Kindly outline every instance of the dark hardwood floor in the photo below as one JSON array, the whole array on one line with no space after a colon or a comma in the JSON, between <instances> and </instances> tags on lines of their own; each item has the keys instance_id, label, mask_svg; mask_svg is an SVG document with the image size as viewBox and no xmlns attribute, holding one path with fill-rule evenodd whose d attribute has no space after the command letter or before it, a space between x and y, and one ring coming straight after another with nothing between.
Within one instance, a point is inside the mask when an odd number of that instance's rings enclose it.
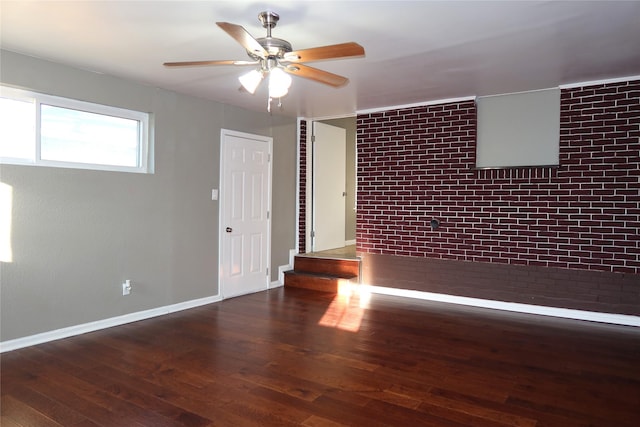
<instances>
[{"instance_id":1,"label":"dark hardwood floor","mask_svg":"<svg viewBox=\"0 0 640 427\"><path fill-rule=\"evenodd\" d=\"M161 317L1 354L1 426L277 426L281 425L326 426L558 426L637 426L640 420L640 328L626 327L487 310L384 296L350 297L298 289L277 289Z\"/></svg>"}]
</instances>

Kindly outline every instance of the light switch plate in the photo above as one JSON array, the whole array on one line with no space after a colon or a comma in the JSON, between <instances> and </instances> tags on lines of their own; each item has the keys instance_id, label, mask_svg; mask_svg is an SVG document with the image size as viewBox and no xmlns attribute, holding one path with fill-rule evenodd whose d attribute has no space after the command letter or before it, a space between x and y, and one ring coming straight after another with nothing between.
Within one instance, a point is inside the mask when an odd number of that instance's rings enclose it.
<instances>
[{"instance_id":1,"label":"light switch plate","mask_svg":"<svg viewBox=\"0 0 640 427\"><path fill-rule=\"evenodd\" d=\"M218 200L218 189L212 189L211 196L212 200Z\"/></svg>"}]
</instances>

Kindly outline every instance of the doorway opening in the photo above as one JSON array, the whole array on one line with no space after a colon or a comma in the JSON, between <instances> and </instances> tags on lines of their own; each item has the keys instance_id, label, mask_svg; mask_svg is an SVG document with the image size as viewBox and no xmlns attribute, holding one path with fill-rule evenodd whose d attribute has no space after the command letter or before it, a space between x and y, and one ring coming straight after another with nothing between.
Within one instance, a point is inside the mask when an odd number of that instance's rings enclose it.
<instances>
[{"instance_id":1,"label":"doorway opening","mask_svg":"<svg viewBox=\"0 0 640 427\"><path fill-rule=\"evenodd\" d=\"M301 170L306 171L305 176L301 176L305 189L301 196L306 196L306 203L301 203L301 221L300 226L304 228L304 233L300 233L300 253L313 253L328 250L328 255L339 254L350 257L355 255L356 233L356 170L357 166L356 143L356 128L357 120L355 116L341 118L309 121L306 130L306 150L301 150ZM339 160L333 151L340 145L328 143L334 147L323 146L323 138L327 135L331 138L343 138L343 160ZM328 199L323 191L327 191L326 184L335 181L338 174L343 182L342 189L332 189L335 202L328 203ZM333 234L332 243L327 243L324 239L328 230Z\"/></svg>"}]
</instances>

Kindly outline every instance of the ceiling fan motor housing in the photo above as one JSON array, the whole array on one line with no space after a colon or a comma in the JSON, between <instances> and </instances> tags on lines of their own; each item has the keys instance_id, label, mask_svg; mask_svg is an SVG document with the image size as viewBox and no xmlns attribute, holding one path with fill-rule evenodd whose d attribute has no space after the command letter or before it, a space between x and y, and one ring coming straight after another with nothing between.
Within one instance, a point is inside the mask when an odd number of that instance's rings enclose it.
<instances>
[{"instance_id":1,"label":"ceiling fan motor housing","mask_svg":"<svg viewBox=\"0 0 640 427\"><path fill-rule=\"evenodd\" d=\"M267 37L256 39L260 45L264 48L267 53L269 58L283 59L284 54L292 51L292 45L287 41L282 39L271 37L271 29L274 28L279 20L279 15L274 12L265 11L260 13L258 17L264 28L267 28ZM247 51L250 57L255 60L260 60L261 56L257 55L251 51Z\"/></svg>"},{"instance_id":2,"label":"ceiling fan motor housing","mask_svg":"<svg viewBox=\"0 0 640 427\"><path fill-rule=\"evenodd\" d=\"M261 46L267 51L269 57L274 57L280 59L284 58L284 54L292 51L292 46L288 41L281 39L270 37L256 39ZM261 57L250 51L247 51L250 57L258 61Z\"/></svg>"}]
</instances>

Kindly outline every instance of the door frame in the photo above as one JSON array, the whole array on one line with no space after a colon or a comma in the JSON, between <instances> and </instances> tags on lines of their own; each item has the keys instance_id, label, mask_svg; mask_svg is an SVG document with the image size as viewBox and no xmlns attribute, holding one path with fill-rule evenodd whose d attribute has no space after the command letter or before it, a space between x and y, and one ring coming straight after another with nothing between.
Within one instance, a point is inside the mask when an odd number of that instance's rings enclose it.
<instances>
[{"instance_id":1,"label":"door frame","mask_svg":"<svg viewBox=\"0 0 640 427\"><path fill-rule=\"evenodd\" d=\"M219 171L220 183L219 187L218 220L218 293L221 299L226 298L223 288L223 274L224 245L223 240L226 227L223 216L225 205L227 201L227 191L225 179L225 172L224 151L226 144L225 140L226 136L238 137L247 139L251 139L266 143L268 148L268 163L267 204L267 228L266 232L267 240L266 260L265 261L268 271L266 278L266 285L264 290L271 289L271 277L272 273L271 262L271 232L272 220L271 216L272 208L272 174L273 164L272 160L273 146L273 138L267 136L226 129L222 128L220 135L220 148Z\"/></svg>"}]
</instances>

